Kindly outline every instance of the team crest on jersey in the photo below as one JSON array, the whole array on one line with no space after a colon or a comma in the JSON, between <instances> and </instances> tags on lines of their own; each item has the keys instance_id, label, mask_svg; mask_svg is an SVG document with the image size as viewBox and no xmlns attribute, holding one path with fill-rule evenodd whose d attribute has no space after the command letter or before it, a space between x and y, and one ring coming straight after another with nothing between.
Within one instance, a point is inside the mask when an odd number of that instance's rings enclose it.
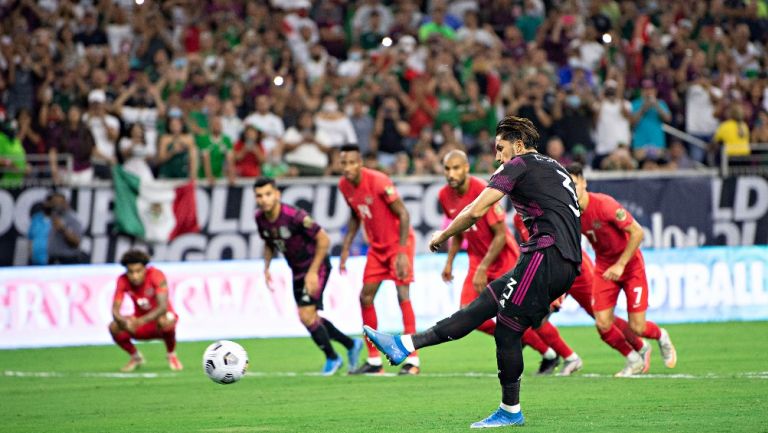
<instances>
[{"instance_id":1,"label":"team crest on jersey","mask_svg":"<svg viewBox=\"0 0 768 433\"><path fill-rule=\"evenodd\" d=\"M283 226L282 225L279 229L279 233L281 238L286 239L290 238L291 232L290 234L290 230L287 227Z\"/></svg>"},{"instance_id":2,"label":"team crest on jersey","mask_svg":"<svg viewBox=\"0 0 768 433\"><path fill-rule=\"evenodd\" d=\"M269 236L269 232L268 230L264 230L263 229L262 234L264 238L268 238Z\"/></svg>"},{"instance_id":3,"label":"team crest on jersey","mask_svg":"<svg viewBox=\"0 0 768 433\"><path fill-rule=\"evenodd\" d=\"M308 215L307 216L306 215L302 221L302 224L305 228L310 229L313 225L314 223L312 218Z\"/></svg>"},{"instance_id":4,"label":"team crest on jersey","mask_svg":"<svg viewBox=\"0 0 768 433\"><path fill-rule=\"evenodd\" d=\"M627 213L626 212L623 208L620 208L616 210L616 217L617 221L625 221L627 217Z\"/></svg>"},{"instance_id":5,"label":"team crest on jersey","mask_svg":"<svg viewBox=\"0 0 768 433\"><path fill-rule=\"evenodd\" d=\"M371 205L373 202L373 197L371 196L366 196L364 200L365 200L366 204Z\"/></svg>"},{"instance_id":6,"label":"team crest on jersey","mask_svg":"<svg viewBox=\"0 0 768 433\"><path fill-rule=\"evenodd\" d=\"M601 227L601 223L598 221L594 221L593 224L592 223L594 229L600 229Z\"/></svg>"}]
</instances>

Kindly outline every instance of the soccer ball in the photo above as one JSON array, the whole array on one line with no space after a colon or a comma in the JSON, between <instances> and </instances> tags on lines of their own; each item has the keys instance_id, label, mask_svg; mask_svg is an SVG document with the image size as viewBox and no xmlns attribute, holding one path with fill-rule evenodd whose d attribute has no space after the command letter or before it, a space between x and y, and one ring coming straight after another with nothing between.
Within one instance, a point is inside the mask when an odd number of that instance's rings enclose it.
<instances>
[{"instance_id":1,"label":"soccer ball","mask_svg":"<svg viewBox=\"0 0 768 433\"><path fill-rule=\"evenodd\" d=\"M248 355L242 346L234 342L226 340L220 340L210 345L204 352L202 365L205 373L213 381L220 384L230 384L239 381L244 375L248 367L249 363Z\"/></svg>"}]
</instances>

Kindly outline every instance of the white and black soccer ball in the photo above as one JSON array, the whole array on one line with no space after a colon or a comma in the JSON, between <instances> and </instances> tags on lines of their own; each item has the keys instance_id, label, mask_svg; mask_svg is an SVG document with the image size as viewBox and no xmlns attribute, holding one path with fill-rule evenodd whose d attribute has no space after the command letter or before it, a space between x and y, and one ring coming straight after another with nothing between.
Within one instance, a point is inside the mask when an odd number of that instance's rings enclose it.
<instances>
[{"instance_id":1,"label":"white and black soccer ball","mask_svg":"<svg viewBox=\"0 0 768 433\"><path fill-rule=\"evenodd\" d=\"M226 340L220 340L208 346L204 353L202 363L205 374L213 381L220 384L230 384L239 381L244 375L248 367L249 363L248 355L242 346L234 342Z\"/></svg>"}]
</instances>

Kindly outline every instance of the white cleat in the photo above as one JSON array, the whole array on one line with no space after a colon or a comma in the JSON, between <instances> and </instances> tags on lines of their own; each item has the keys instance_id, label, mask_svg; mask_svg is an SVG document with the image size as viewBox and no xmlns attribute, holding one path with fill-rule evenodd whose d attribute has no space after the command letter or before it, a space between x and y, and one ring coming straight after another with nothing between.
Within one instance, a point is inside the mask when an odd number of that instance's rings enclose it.
<instances>
[{"instance_id":1,"label":"white cleat","mask_svg":"<svg viewBox=\"0 0 768 433\"><path fill-rule=\"evenodd\" d=\"M642 373L647 373L650 368L652 347L646 340L642 340L643 342L643 347L637 353L643 358L644 366Z\"/></svg>"},{"instance_id":2,"label":"white cleat","mask_svg":"<svg viewBox=\"0 0 768 433\"><path fill-rule=\"evenodd\" d=\"M627 362L625 366L622 370L615 374L615 377L629 377L637 375L642 373L644 368L644 364L643 358L636 352L634 351L627 356Z\"/></svg>"},{"instance_id":3,"label":"white cleat","mask_svg":"<svg viewBox=\"0 0 768 433\"><path fill-rule=\"evenodd\" d=\"M676 350L666 329L661 328L661 335L658 341L661 353L664 363L667 368L675 368L677 360Z\"/></svg>"},{"instance_id":4,"label":"white cleat","mask_svg":"<svg viewBox=\"0 0 768 433\"><path fill-rule=\"evenodd\" d=\"M574 373L582 369L583 367L583 362L581 358L577 355L576 359L571 361L565 360L563 366L557 376L569 376Z\"/></svg>"}]
</instances>

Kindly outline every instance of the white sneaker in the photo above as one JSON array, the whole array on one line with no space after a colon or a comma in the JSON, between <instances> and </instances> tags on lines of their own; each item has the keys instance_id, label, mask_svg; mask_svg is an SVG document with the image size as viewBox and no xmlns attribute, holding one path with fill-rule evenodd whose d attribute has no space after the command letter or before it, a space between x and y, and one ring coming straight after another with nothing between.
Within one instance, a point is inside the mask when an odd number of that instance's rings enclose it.
<instances>
[{"instance_id":1,"label":"white sneaker","mask_svg":"<svg viewBox=\"0 0 768 433\"><path fill-rule=\"evenodd\" d=\"M643 338L643 347L637 352L643 359L644 363L644 367L642 373L646 373L650 370L651 354L652 346L645 340Z\"/></svg>"},{"instance_id":2,"label":"white sneaker","mask_svg":"<svg viewBox=\"0 0 768 433\"><path fill-rule=\"evenodd\" d=\"M583 365L582 359L576 354L576 359L570 361L564 360L563 366L557 376L569 376L574 373L582 369Z\"/></svg>"},{"instance_id":3,"label":"white sneaker","mask_svg":"<svg viewBox=\"0 0 768 433\"><path fill-rule=\"evenodd\" d=\"M661 328L661 335L658 341L661 353L664 363L667 368L675 368L677 360L676 350L666 329Z\"/></svg>"},{"instance_id":4,"label":"white sneaker","mask_svg":"<svg viewBox=\"0 0 768 433\"><path fill-rule=\"evenodd\" d=\"M622 370L615 374L615 377L630 377L639 374L643 373L644 363L643 359L637 352L633 351L627 357L627 361L625 366Z\"/></svg>"}]
</instances>

